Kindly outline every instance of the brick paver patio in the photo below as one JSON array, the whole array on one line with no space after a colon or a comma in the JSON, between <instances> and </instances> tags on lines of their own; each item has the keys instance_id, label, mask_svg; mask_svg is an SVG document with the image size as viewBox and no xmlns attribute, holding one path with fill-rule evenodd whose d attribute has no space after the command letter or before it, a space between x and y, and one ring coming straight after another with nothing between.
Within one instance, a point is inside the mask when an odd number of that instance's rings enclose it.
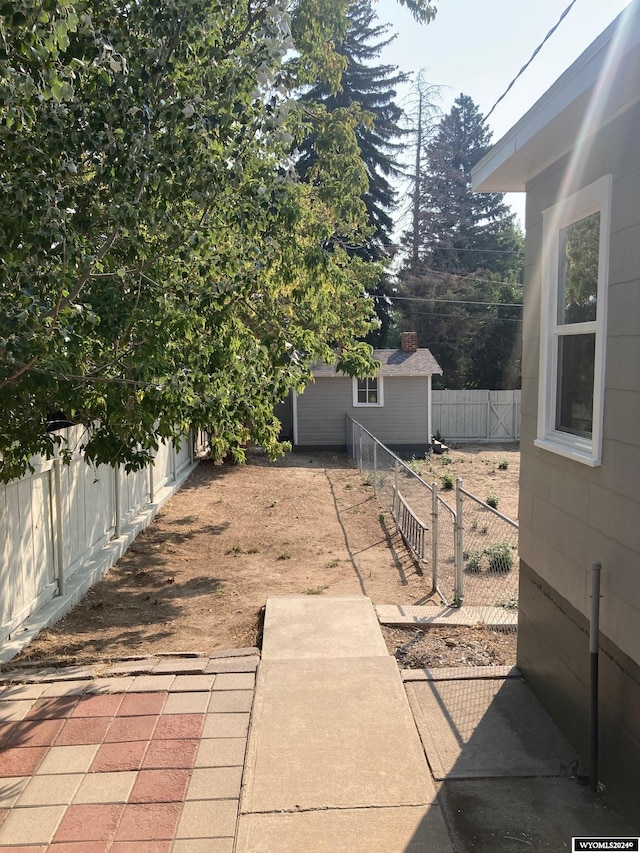
<instances>
[{"instance_id":1,"label":"brick paver patio","mask_svg":"<svg viewBox=\"0 0 640 853\"><path fill-rule=\"evenodd\" d=\"M79 668L63 670L21 670L0 675L0 850L53 851L57 853L157 853L206 850L210 853L232 853L258 657L253 649L205 658L191 656L122 662L101 671Z\"/></svg>"}]
</instances>

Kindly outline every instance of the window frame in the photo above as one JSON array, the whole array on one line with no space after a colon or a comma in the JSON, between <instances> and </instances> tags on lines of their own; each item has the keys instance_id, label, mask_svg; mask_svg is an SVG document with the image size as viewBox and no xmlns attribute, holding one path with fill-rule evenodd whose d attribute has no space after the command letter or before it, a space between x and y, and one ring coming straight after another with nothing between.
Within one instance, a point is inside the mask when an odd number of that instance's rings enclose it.
<instances>
[{"instance_id":1,"label":"window frame","mask_svg":"<svg viewBox=\"0 0 640 853\"><path fill-rule=\"evenodd\" d=\"M376 380L377 386L377 402L373 403L367 402L358 402L358 380L355 376L352 381L353 404L354 408L380 408L384 406L384 388L383 377L379 375L371 377L366 377L365 381Z\"/></svg>"},{"instance_id":2,"label":"window frame","mask_svg":"<svg viewBox=\"0 0 640 853\"><path fill-rule=\"evenodd\" d=\"M606 328L611 208L612 176L606 175L543 212L542 271L540 347L537 437L534 442L536 446L593 467L601 465L606 347ZM596 296L596 320L577 323L559 323L558 310L560 231L595 213L600 213L600 223L598 254L598 276ZM558 402L558 355L562 336L595 335L593 406L591 438L555 428Z\"/></svg>"}]
</instances>

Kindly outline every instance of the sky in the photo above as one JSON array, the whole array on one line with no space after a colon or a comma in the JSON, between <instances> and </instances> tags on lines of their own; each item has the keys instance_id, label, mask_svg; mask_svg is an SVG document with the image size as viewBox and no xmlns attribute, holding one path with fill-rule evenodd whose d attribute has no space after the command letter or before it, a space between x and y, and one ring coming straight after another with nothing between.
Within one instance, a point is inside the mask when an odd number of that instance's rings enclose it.
<instances>
[{"instance_id":1,"label":"sky","mask_svg":"<svg viewBox=\"0 0 640 853\"><path fill-rule=\"evenodd\" d=\"M388 34L397 33L397 38L382 53L380 60L415 74L424 68L426 82L441 87L441 109L448 111L459 94L469 95L479 107L483 115L488 112L560 17L571 0L435 0L438 10L435 20L427 25L419 25L397 0L377 0L374 7L380 22L393 25ZM577 0L574 6L531 64L492 114L488 123L496 143L628 4L631 0ZM506 197L523 223L524 199L522 193ZM399 91L398 102L402 103L408 93Z\"/></svg>"}]
</instances>

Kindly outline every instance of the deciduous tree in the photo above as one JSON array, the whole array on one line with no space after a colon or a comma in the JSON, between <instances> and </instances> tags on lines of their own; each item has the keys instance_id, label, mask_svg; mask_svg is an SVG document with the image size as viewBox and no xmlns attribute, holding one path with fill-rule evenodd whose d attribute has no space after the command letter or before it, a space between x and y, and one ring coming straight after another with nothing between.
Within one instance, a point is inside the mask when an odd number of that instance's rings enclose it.
<instances>
[{"instance_id":1,"label":"deciduous tree","mask_svg":"<svg viewBox=\"0 0 640 853\"><path fill-rule=\"evenodd\" d=\"M19 0L0 9L0 183L4 194L0 215L0 479L24 473L34 452L50 456L61 438L46 429L50 413L61 411L85 428L86 459L136 468L147 460L157 441L197 427L210 429L215 453L241 453L249 437L274 454L280 450L272 404L307 380L309 362L339 349L346 369L359 374L372 368L368 349L353 342L369 328L371 305L359 296L375 275L370 266L343 250L326 251L327 241L336 237L346 246L362 241L367 219L360 198L367 183L357 144L358 111L347 109L319 120L314 128L324 142L313 183L297 182L290 151L310 131L289 93L321 75L337 87L344 63L333 47L344 37L346 0L306 0L288 10L286 0L237 2L198 0L86 0ZM426 0L407 3L423 21L434 14Z\"/></svg>"}]
</instances>

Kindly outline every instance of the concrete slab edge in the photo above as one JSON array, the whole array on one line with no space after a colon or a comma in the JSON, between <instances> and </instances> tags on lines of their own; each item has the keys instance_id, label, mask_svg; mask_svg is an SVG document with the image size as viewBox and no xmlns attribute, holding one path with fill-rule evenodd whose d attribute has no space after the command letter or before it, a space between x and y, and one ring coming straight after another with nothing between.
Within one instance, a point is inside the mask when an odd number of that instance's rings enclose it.
<instances>
[{"instance_id":1,"label":"concrete slab edge","mask_svg":"<svg viewBox=\"0 0 640 853\"><path fill-rule=\"evenodd\" d=\"M180 474L177 480L159 491L154 502L143 507L123 528L120 538L110 540L87 559L83 565L67 580L65 592L62 596L54 596L44 605L31 614L18 626L14 629L10 638L4 642L0 648L0 666L6 664L28 645L39 633L57 622L79 602L90 587L103 577L112 566L120 559L136 538L153 520L160 509L182 486L185 481L197 466L198 462L194 462Z\"/></svg>"},{"instance_id":2,"label":"concrete slab edge","mask_svg":"<svg viewBox=\"0 0 640 853\"><path fill-rule=\"evenodd\" d=\"M405 685L405 689L408 701L415 720L418 733L424 752L427 762L435 779L439 781L444 778L444 768L440 760L436 742L432 735L425 719L421 705L416 696L411 683Z\"/></svg>"},{"instance_id":3,"label":"concrete slab edge","mask_svg":"<svg viewBox=\"0 0 640 853\"><path fill-rule=\"evenodd\" d=\"M374 605L380 624L392 627L425 626L462 627L471 627L479 625L492 630L517 628L518 616L517 612L495 607L437 607L430 608L414 606L384 605Z\"/></svg>"},{"instance_id":4,"label":"concrete slab edge","mask_svg":"<svg viewBox=\"0 0 640 853\"><path fill-rule=\"evenodd\" d=\"M447 681L460 680L519 679L523 677L517 666L478 666L476 667L446 667L439 669L404 669L400 671L403 682Z\"/></svg>"},{"instance_id":5,"label":"concrete slab edge","mask_svg":"<svg viewBox=\"0 0 640 853\"><path fill-rule=\"evenodd\" d=\"M133 677L141 675L161 678L166 675L203 676L209 664L213 661L237 662L242 659L230 649L226 658L219 653L214 657L204 655L197 659L200 665L196 669L184 667L185 656L180 654L170 657L159 657L131 660L114 661L108 664L101 663L82 665L71 665L62 667L26 666L0 673L0 694L6 686L16 683L39 683L48 684L67 681L86 682L88 688L92 682L107 678ZM231 674L245 673L255 673L257 666L257 649L255 655L245 654L246 665L234 667ZM185 659L193 661L193 657L189 656ZM229 674L222 670L219 674Z\"/></svg>"}]
</instances>

